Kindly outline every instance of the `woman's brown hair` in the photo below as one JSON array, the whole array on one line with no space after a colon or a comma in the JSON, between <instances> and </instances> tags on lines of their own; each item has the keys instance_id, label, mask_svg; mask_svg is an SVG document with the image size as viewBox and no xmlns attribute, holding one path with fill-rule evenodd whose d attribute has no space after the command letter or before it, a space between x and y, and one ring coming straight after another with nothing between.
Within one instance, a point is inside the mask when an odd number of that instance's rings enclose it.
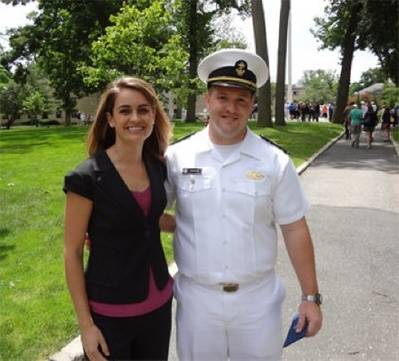
<instances>
[{"instance_id":1,"label":"woman's brown hair","mask_svg":"<svg viewBox=\"0 0 399 361\"><path fill-rule=\"evenodd\" d=\"M155 114L155 119L154 128L150 136L145 140L144 147L145 152L159 159L163 159L167 147L171 136L171 124L153 87L148 83L141 79L133 77L122 77L110 83L102 95L98 107L94 122L89 130L87 142L87 149L90 156L94 155L99 150L106 149L115 143L115 130L109 126L107 118L107 113L112 114L117 94L123 89L132 89L138 91L144 95L151 105Z\"/></svg>"}]
</instances>

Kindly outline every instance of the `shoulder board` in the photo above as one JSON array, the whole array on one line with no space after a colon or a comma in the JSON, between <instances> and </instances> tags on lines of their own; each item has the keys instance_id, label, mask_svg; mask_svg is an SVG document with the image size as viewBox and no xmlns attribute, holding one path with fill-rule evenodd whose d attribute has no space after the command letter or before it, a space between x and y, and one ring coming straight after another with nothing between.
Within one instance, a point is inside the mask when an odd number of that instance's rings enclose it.
<instances>
[{"instance_id":1,"label":"shoulder board","mask_svg":"<svg viewBox=\"0 0 399 361\"><path fill-rule=\"evenodd\" d=\"M263 136L260 136L262 139L271 144L275 146L284 152L284 153L289 154L289 152L285 149L273 141Z\"/></svg>"},{"instance_id":2,"label":"shoulder board","mask_svg":"<svg viewBox=\"0 0 399 361\"><path fill-rule=\"evenodd\" d=\"M195 131L190 133L189 134L178 139L172 142L171 145L177 144L178 143L189 138L193 135L197 133L199 131Z\"/></svg>"}]
</instances>

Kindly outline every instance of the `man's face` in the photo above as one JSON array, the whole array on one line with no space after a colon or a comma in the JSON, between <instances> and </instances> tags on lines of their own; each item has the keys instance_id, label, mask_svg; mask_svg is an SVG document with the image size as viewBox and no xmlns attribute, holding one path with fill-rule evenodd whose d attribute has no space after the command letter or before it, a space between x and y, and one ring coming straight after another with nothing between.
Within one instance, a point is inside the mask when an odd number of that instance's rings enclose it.
<instances>
[{"instance_id":1,"label":"man's face","mask_svg":"<svg viewBox=\"0 0 399 361\"><path fill-rule=\"evenodd\" d=\"M240 88L216 86L212 86L209 90L205 98L206 105L210 116L209 123L209 134L212 141L217 144L234 144L240 142L244 137L246 133L246 125L252 111L254 97L250 90Z\"/></svg>"}]
</instances>

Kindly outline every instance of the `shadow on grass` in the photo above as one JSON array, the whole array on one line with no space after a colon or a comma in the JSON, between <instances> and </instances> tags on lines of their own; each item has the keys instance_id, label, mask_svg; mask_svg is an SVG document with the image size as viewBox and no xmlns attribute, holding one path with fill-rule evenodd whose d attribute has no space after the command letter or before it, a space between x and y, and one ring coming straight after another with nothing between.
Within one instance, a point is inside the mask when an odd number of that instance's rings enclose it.
<instances>
[{"instance_id":1,"label":"shadow on grass","mask_svg":"<svg viewBox=\"0 0 399 361\"><path fill-rule=\"evenodd\" d=\"M0 140L2 145L0 147L0 154L3 153L24 154L32 151L39 146L57 146L64 141L77 140L81 139L84 140L87 134L89 127L66 127L62 128L56 127L51 128L20 129L4 130L0 130Z\"/></svg>"},{"instance_id":2,"label":"shadow on grass","mask_svg":"<svg viewBox=\"0 0 399 361\"><path fill-rule=\"evenodd\" d=\"M6 258L8 253L14 250L15 249L15 245L5 244L1 244L0 242L0 261ZM7 228L0 228L0 241L6 237L10 232L11 231Z\"/></svg>"},{"instance_id":3,"label":"shadow on grass","mask_svg":"<svg viewBox=\"0 0 399 361\"><path fill-rule=\"evenodd\" d=\"M27 144L11 144L3 146L0 146L0 154L5 153L16 153L18 154L27 153L33 150L34 147L45 145L49 145L49 142L42 141L44 142L35 142Z\"/></svg>"}]
</instances>

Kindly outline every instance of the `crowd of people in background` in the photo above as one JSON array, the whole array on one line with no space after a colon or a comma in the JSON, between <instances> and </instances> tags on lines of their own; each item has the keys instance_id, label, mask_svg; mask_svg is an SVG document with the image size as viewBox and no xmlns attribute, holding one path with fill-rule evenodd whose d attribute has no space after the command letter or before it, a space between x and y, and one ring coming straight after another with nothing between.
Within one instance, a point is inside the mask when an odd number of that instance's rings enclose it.
<instances>
[{"instance_id":1,"label":"crowd of people in background","mask_svg":"<svg viewBox=\"0 0 399 361\"><path fill-rule=\"evenodd\" d=\"M288 114L287 118L294 120L305 122L306 121L314 121L318 122L320 117L326 118L331 122L334 110L334 103L323 104L321 105L316 102L300 102L294 101L290 103L286 103L286 113Z\"/></svg>"},{"instance_id":2,"label":"crowd of people in background","mask_svg":"<svg viewBox=\"0 0 399 361\"><path fill-rule=\"evenodd\" d=\"M372 148L373 138L373 132L380 121L381 123L381 129L384 135L384 142L390 142L390 132L391 128L399 125L399 105L393 106L385 105L380 109L375 101L366 102L362 100L360 103L356 104L352 102L348 104L344 111L344 117L345 137L347 140L351 140L351 146L355 148L359 148L359 143L360 135L362 130L367 133L367 147L368 149Z\"/></svg>"}]
</instances>

